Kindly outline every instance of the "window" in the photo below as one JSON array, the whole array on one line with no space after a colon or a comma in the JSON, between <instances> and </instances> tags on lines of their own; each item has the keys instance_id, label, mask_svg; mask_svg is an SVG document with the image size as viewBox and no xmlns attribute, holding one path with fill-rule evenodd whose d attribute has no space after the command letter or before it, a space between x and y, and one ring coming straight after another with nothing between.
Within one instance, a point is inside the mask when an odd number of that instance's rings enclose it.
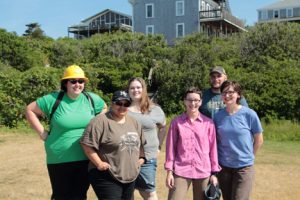
<instances>
[{"instance_id":1,"label":"window","mask_svg":"<svg viewBox=\"0 0 300 200\"><path fill-rule=\"evenodd\" d=\"M146 28L146 32L147 36L149 34L154 34L154 25L147 25Z\"/></svg>"},{"instance_id":2,"label":"window","mask_svg":"<svg viewBox=\"0 0 300 200\"><path fill-rule=\"evenodd\" d=\"M146 18L153 18L154 16L154 4L148 4L144 5L146 6Z\"/></svg>"},{"instance_id":3,"label":"window","mask_svg":"<svg viewBox=\"0 0 300 200\"><path fill-rule=\"evenodd\" d=\"M184 23L177 23L176 26L176 37L178 38L179 37L183 37L184 35Z\"/></svg>"},{"instance_id":4,"label":"window","mask_svg":"<svg viewBox=\"0 0 300 200\"><path fill-rule=\"evenodd\" d=\"M278 10L274 10L273 14L273 18L279 18L279 11Z\"/></svg>"},{"instance_id":5,"label":"window","mask_svg":"<svg viewBox=\"0 0 300 200\"><path fill-rule=\"evenodd\" d=\"M291 8L287 8L287 17L289 18L293 17L293 9Z\"/></svg>"},{"instance_id":6,"label":"window","mask_svg":"<svg viewBox=\"0 0 300 200\"><path fill-rule=\"evenodd\" d=\"M264 11L261 11L261 19L263 20L267 20L268 18L268 12L266 10L262 10Z\"/></svg>"},{"instance_id":7,"label":"window","mask_svg":"<svg viewBox=\"0 0 300 200\"><path fill-rule=\"evenodd\" d=\"M184 14L184 1L176 1L176 16L183 16Z\"/></svg>"},{"instance_id":8,"label":"window","mask_svg":"<svg viewBox=\"0 0 300 200\"><path fill-rule=\"evenodd\" d=\"M201 1L201 6L200 10L203 11L205 10L205 2L203 1Z\"/></svg>"}]
</instances>

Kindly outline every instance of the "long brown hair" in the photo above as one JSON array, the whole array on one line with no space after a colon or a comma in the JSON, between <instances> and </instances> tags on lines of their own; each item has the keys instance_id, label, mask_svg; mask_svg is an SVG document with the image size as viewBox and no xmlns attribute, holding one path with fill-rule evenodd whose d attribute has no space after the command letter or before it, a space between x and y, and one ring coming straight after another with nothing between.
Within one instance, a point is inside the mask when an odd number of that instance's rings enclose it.
<instances>
[{"instance_id":1,"label":"long brown hair","mask_svg":"<svg viewBox=\"0 0 300 200\"><path fill-rule=\"evenodd\" d=\"M153 103L148 96L147 90L147 86L145 80L139 77L132 77L128 82L127 88L128 94L130 89L130 85L133 81L137 81L141 83L142 87L142 96L140 104L140 109L141 113L146 113L150 111L150 107L154 104Z\"/></svg>"}]
</instances>

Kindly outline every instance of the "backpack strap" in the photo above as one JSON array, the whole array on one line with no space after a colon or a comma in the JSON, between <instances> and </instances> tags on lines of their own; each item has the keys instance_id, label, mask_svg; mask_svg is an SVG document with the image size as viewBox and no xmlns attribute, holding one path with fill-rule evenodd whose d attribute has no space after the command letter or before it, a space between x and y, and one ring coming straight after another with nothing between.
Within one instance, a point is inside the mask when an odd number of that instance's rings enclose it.
<instances>
[{"instance_id":1,"label":"backpack strap","mask_svg":"<svg viewBox=\"0 0 300 200\"><path fill-rule=\"evenodd\" d=\"M50 125L50 123L53 116L59 105L60 104L63 97L65 93L64 91L60 91L56 100L52 108L49 118L49 127ZM91 106L93 109L93 114L95 115L99 113L96 113L95 109L94 102L90 94L86 92L83 92L83 93L89 101ZM50 135L51 129L52 128L50 128L49 133Z\"/></svg>"},{"instance_id":2,"label":"backpack strap","mask_svg":"<svg viewBox=\"0 0 300 200\"><path fill-rule=\"evenodd\" d=\"M64 91L60 91L56 100L52 108L49 118L49 124L51 120L53 116L53 115L58 107L64 95Z\"/></svg>"},{"instance_id":3,"label":"backpack strap","mask_svg":"<svg viewBox=\"0 0 300 200\"><path fill-rule=\"evenodd\" d=\"M58 107L64 95L64 91L60 91L56 100L52 108L49 118L49 130L48 134L50 135L51 131L51 127L50 126L51 120L53 116L53 115Z\"/></svg>"},{"instance_id":4,"label":"backpack strap","mask_svg":"<svg viewBox=\"0 0 300 200\"><path fill-rule=\"evenodd\" d=\"M89 101L91 106L93 109L94 113L92 114L96 115L99 113L96 113L96 111L93 98L91 96L88 92L83 92L83 93Z\"/></svg>"}]
</instances>

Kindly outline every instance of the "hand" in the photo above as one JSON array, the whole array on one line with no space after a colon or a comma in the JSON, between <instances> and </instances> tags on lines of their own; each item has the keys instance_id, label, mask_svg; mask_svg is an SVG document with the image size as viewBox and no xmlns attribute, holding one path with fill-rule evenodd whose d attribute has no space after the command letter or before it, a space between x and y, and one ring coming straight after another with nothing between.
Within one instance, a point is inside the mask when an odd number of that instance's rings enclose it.
<instances>
[{"instance_id":1,"label":"hand","mask_svg":"<svg viewBox=\"0 0 300 200\"><path fill-rule=\"evenodd\" d=\"M145 159L143 158L139 158L138 162L141 167L145 162Z\"/></svg>"},{"instance_id":2,"label":"hand","mask_svg":"<svg viewBox=\"0 0 300 200\"><path fill-rule=\"evenodd\" d=\"M109 164L106 162L102 162L98 165L97 169L101 171L104 171L109 169L110 168L110 164Z\"/></svg>"},{"instance_id":3,"label":"hand","mask_svg":"<svg viewBox=\"0 0 300 200\"><path fill-rule=\"evenodd\" d=\"M157 151L157 155L156 156L158 157L161 151L158 149Z\"/></svg>"},{"instance_id":4,"label":"hand","mask_svg":"<svg viewBox=\"0 0 300 200\"><path fill-rule=\"evenodd\" d=\"M49 134L48 135L48 131L43 131L43 132L39 134L41 140L42 139L44 141L46 141L47 138Z\"/></svg>"},{"instance_id":5,"label":"hand","mask_svg":"<svg viewBox=\"0 0 300 200\"><path fill-rule=\"evenodd\" d=\"M172 171L168 171L167 174L166 182L166 186L170 189L174 188L174 177Z\"/></svg>"},{"instance_id":6,"label":"hand","mask_svg":"<svg viewBox=\"0 0 300 200\"><path fill-rule=\"evenodd\" d=\"M212 175L210 178L210 183L214 185L214 186L218 185L218 180L216 176L217 175Z\"/></svg>"}]
</instances>

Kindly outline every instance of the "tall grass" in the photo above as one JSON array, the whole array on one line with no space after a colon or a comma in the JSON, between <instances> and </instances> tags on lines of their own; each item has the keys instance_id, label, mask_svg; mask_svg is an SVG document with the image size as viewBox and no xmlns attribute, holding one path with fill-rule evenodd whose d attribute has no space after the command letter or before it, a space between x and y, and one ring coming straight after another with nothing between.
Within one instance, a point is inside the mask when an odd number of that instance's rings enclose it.
<instances>
[{"instance_id":1,"label":"tall grass","mask_svg":"<svg viewBox=\"0 0 300 200\"><path fill-rule=\"evenodd\" d=\"M268 123L262 122L264 131L263 130L265 140L276 141L300 141L300 126L299 122L294 122L287 120L272 120L271 123Z\"/></svg>"},{"instance_id":2,"label":"tall grass","mask_svg":"<svg viewBox=\"0 0 300 200\"><path fill-rule=\"evenodd\" d=\"M264 140L275 141L300 141L300 123L298 122L294 122L287 120L273 120L269 123L267 123L262 120L264 139ZM33 134L34 132L25 121L21 123L20 122L18 128L13 128L13 129L3 126L0 125L0 132L11 133L16 133ZM176 115L172 115L167 117L167 130L172 119L176 117Z\"/></svg>"}]
</instances>

